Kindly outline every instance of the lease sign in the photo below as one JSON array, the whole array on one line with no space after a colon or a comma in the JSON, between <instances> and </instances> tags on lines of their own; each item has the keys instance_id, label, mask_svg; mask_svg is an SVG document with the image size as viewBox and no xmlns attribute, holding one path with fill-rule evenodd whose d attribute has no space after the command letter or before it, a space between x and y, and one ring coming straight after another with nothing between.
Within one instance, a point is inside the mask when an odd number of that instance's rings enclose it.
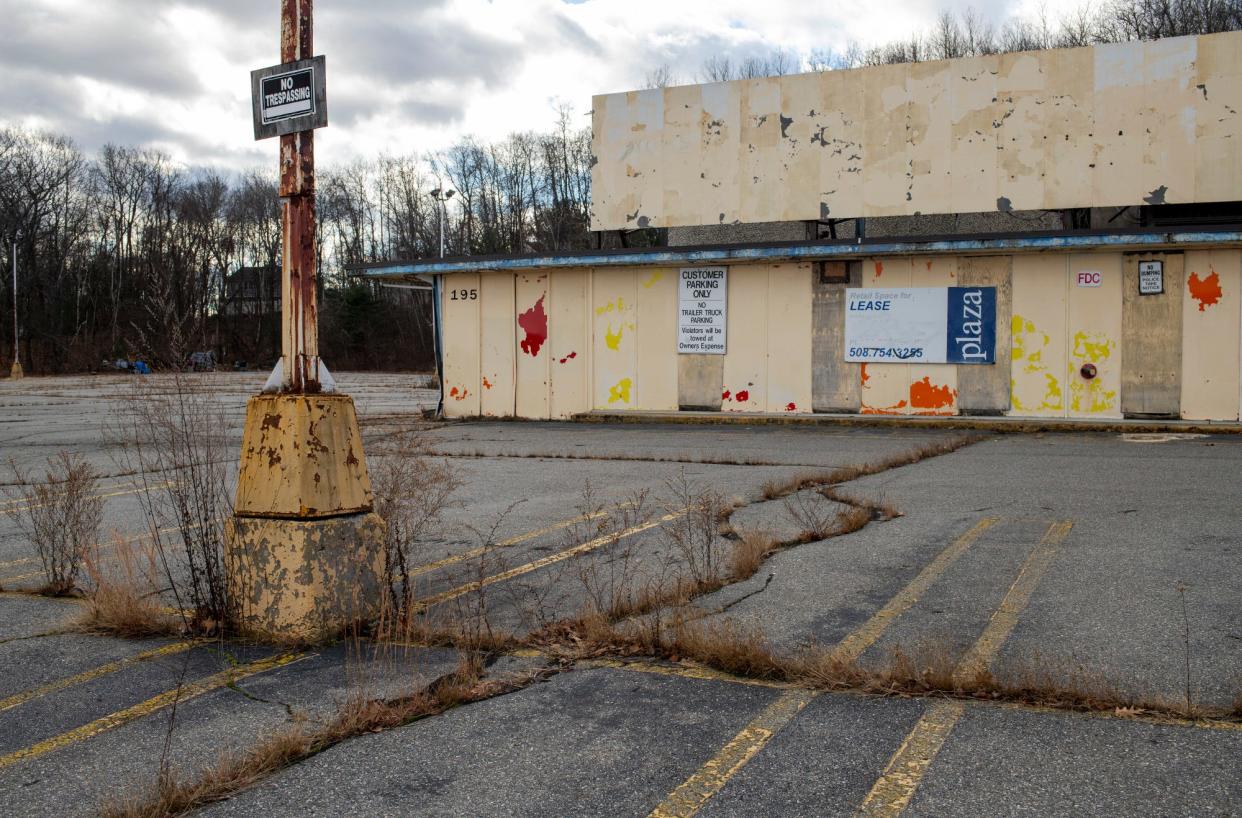
<instances>
[{"instance_id":1,"label":"lease sign","mask_svg":"<svg viewBox=\"0 0 1242 818\"><path fill-rule=\"evenodd\" d=\"M678 324L678 352L686 354L726 354L727 296L727 278L728 272L727 267L696 267L680 269L679 274Z\"/></svg>"},{"instance_id":2,"label":"lease sign","mask_svg":"<svg viewBox=\"0 0 1242 818\"><path fill-rule=\"evenodd\" d=\"M845 332L845 360L865 363L910 362L970 364L995 364L996 294L994 287L949 287L943 288L847 289Z\"/></svg>"}]
</instances>

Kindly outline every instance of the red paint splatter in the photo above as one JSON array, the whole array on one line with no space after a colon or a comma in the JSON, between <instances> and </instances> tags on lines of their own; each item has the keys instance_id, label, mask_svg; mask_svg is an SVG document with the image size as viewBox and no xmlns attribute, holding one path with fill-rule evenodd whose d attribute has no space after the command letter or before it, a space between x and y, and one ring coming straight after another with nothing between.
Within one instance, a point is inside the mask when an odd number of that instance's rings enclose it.
<instances>
[{"instance_id":1,"label":"red paint splatter","mask_svg":"<svg viewBox=\"0 0 1242 818\"><path fill-rule=\"evenodd\" d=\"M1223 294L1220 286L1218 273L1213 271L1205 279L1200 279L1197 273L1191 272L1187 282L1191 297L1199 301L1199 311L1204 312L1207 306L1211 306L1218 303Z\"/></svg>"},{"instance_id":2,"label":"red paint splatter","mask_svg":"<svg viewBox=\"0 0 1242 818\"><path fill-rule=\"evenodd\" d=\"M883 270L883 263L877 260L874 265L875 277L878 278L882 276Z\"/></svg>"},{"instance_id":3,"label":"red paint splatter","mask_svg":"<svg viewBox=\"0 0 1242 818\"><path fill-rule=\"evenodd\" d=\"M748 390L741 390L736 393L736 400L739 402L747 402L749 399L749 394Z\"/></svg>"},{"instance_id":4,"label":"red paint splatter","mask_svg":"<svg viewBox=\"0 0 1242 818\"><path fill-rule=\"evenodd\" d=\"M548 335L548 326L547 315L543 307L545 296L541 296L532 308L520 314L518 318L518 324L526 333L526 337L520 342L521 349L533 357L537 356Z\"/></svg>"},{"instance_id":5,"label":"red paint splatter","mask_svg":"<svg viewBox=\"0 0 1242 818\"><path fill-rule=\"evenodd\" d=\"M571 351L568 355L558 360L560 364L565 364L569 360L573 359L577 357L576 351Z\"/></svg>"},{"instance_id":6,"label":"red paint splatter","mask_svg":"<svg viewBox=\"0 0 1242 818\"><path fill-rule=\"evenodd\" d=\"M870 376L867 371L867 364L862 362L861 367L861 380L860 382L863 387L866 387L869 380Z\"/></svg>"},{"instance_id":7,"label":"red paint splatter","mask_svg":"<svg viewBox=\"0 0 1242 818\"><path fill-rule=\"evenodd\" d=\"M455 397L458 395L459 391L458 387L453 386L450 390L449 395Z\"/></svg>"},{"instance_id":8,"label":"red paint splatter","mask_svg":"<svg viewBox=\"0 0 1242 818\"><path fill-rule=\"evenodd\" d=\"M940 410L953 407L956 397L956 392L947 385L940 386L932 385L929 376L910 385L910 404L912 408L928 410L935 414Z\"/></svg>"},{"instance_id":9,"label":"red paint splatter","mask_svg":"<svg viewBox=\"0 0 1242 818\"><path fill-rule=\"evenodd\" d=\"M485 389L491 389L494 385L485 377L482 378L482 384Z\"/></svg>"},{"instance_id":10,"label":"red paint splatter","mask_svg":"<svg viewBox=\"0 0 1242 818\"><path fill-rule=\"evenodd\" d=\"M730 390L724 390L722 394L722 400L726 401L730 400L731 394Z\"/></svg>"},{"instance_id":11,"label":"red paint splatter","mask_svg":"<svg viewBox=\"0 0 1242 818\"><path fill-rule=\"evenodd\" d=\"M469 394L468 390L464 388L452 387L449 392L450 396L459 401L464 400Z\"/></svg>"},{"instance_id":12,"label":"red paint splatter","mask_svg":"<svg viewBox=\"0 0 1242 818\"><path fill-rule=\"evenodd\" d=\"M785 406L785 411L790 412L795 412L797 409L795 402L790 402Z\"/></svg>"}]
</instances>

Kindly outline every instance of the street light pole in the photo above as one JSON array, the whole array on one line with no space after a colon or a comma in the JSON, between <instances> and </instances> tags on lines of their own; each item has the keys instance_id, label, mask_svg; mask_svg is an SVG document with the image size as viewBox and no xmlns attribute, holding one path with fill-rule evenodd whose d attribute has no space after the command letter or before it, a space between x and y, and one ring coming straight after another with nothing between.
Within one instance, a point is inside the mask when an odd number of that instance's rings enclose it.
<instances>
[{"instance_id":1,"label":"street light pole","mask_svg":"<svg viewBox=\"0 0 1242 818\"><path fill-rule=\"evenodd\" d=\"M14 359L11 369L11 379L21 379L24 374L20 361L20 349L19 342L20 336L18 318L17 261L19 241L22 235L19 229L14 235L12 246L12 285L13 295L12 302L14 338Z\"/></svg>"},{"instance_id":2,"label":"street light pole","mask_svg":"<svg viewBox=\"0 0 1242 818\"><path fill-rule=\"evenodd\" d=\"M456 191L452 189L443 189L438 187L431 191L431 195L438 204L439 244L439 257L444 259L445 253L444 224L447 218L447 208L446 201L454 196Z\"/></svg>"}]
</instances>

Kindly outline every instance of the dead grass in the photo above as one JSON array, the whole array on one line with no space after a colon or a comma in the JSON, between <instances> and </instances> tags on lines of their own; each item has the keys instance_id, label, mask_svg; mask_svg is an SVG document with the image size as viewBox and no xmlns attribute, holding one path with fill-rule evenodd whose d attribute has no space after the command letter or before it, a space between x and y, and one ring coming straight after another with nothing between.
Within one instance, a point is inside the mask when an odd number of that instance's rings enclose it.
<instances>
[{"instance_id":1,"label":"dead grass","mask_svg":"<svg viewBox=\"0 0 1242 818\"><path fill-rule=\"evenodd\" d=\"M154 579L160 572L154 547L144 541L127 540L115 533L111 550L112 559L105 565L100 559L98 548L84 556L83 565L89 585L85 594L84 612L77 625L83 631L133 638L176 634L184 630L183 623L166 608L159 593L159 588Z\"/></svg>"},{"instance_id":2,"label":"dead grass","mask_svg":"<svg viewBox=\"0 0 1242 818\"><path fill-rule=\"evenodd\" d=\"M507 693L530 684L543 674L533 673L506 679L488 680L481 679L481 666L476 658L468 657L449 676L443 677L425 690L397 700L354 698L345 703L331 721L318 727L299 724L269 735L244 752L228 754L194 778L183 778L172 772L163 775L150 790L135 798L107 803L99 811L104 818L171 818L232 796L277 771L351 738L398 727L444 712L454 707Z\"/></svg>"},{"instance_id":3,"label":"dead grass","mask_svg":"<svg viewBox=\"0 0 1242 818\"><path fill-rule=\"evenodd\" d=\"M777 549L777 542L771 535L762 532L744 531L738 533L738 539L734 541L732 550L729 556L729 568L728 577L731 582L738 582L746 580L755 574L769 555Z\"/></svg>"}]
</instances>

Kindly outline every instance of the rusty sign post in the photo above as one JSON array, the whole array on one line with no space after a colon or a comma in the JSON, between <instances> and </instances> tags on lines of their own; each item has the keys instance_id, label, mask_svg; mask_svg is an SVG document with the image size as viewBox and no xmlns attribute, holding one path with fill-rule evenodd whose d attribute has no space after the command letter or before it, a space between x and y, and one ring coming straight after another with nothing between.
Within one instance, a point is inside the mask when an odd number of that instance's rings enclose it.
<instances>
[{"instance_id":1,"label":"rusty sign post","mask_svg":"<svg viewBox=\"0 0 1242 818\"><path fill-rule=\"evenodd\" d=\"M316 641L334 637L347 626L373 618L380 600L384 561L384 524L376 514L353 400L339 393L319 357L317 327L316 218L313 129L327 125L325 59L313 56L313 0L281 0L281 64L251 72L255 139L280 136L280 193L282 200L282 356L261 394L248 401L234 514L230 522L226 553L233 615L242 631L283 640Z\"/></svg>"}]
</instances>

